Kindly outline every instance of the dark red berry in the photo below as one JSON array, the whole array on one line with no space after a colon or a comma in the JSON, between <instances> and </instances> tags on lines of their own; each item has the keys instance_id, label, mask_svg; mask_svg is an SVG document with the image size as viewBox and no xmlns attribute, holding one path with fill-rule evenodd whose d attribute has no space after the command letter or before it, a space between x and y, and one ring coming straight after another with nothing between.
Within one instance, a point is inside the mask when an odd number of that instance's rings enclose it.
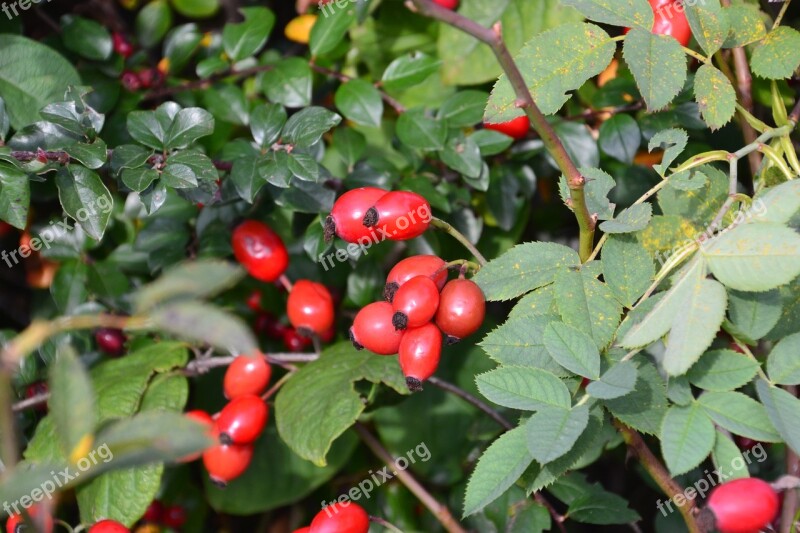
<instances>
[{"instance_id":1,"label":"dark red berry","mask_svg":"<svg viewBox=\"0 0 800 533\"><path fill-rule=\"evenodd\" d=\"M38 505L34 504L26 509L32 523L40 528L36 531L41 531L45 533L52 533L54 530L54 519L49 513L45 513ZM12 514L8 519L6 525L6 533L23 533L29 529L26 524L24 516L20 514Z\"/></svg>"},{"instance_id":2,"label":"dark red berry","mask_svg":"<svg viewBox=\"0 0 800 533\"><path fill-rule=\"evenodd\" d=\"M365 348L379 355L393 355L398 353L400 343L404 332L396 330L392 322L394 312L391 304L384 302L376 302L363 307L356 316L349 335L355 347L359 349Z\"/></svg>"},{"instance_id":3,"label":"dark red berry","mask_svg":"<svg viewBox=\"0 0 800 533\"><path fill-rule=\"evenodd\" d=\"M261 303L262 293L258 290L254 290L249 296L247 300L247 306L253 311L257 313L261 312L263 309Z\"/></svg>"},{"instance_id":4,"label":"dark red berry","mask_svg":"<svg viewBox=\"0 0 800 533\"><path fill-rule=\"evenodd\" d=\"M95 331L95 339L99 350L110 356L121 356L125 351L125 343L127 339L121 330L108 328L102 328Z\"/></svg>"},{"instance_id":5,"label":"dark red berry","mask_svg":"<svg viewBox=\"0 0 800 533\"><path fill-rule=\"evenodd\" d=\"M226 371L223 384L224 393L226 398L231 399L247 395L260 395L268 385L271 375L271 368L262 354L259 352L253 356L240 356L236 358Z\"/></svg>"},{"instance_id":6,"label":"dark red berry","mask_svg":"<svg viewBox=\"0 0 800 533\"><path fill-rule=\"evenodd\" d=\"M210 448L203 453L203 463L207 471L212 482L220 487L224 487L231 481L243 474L249 465L252 459L254 449L252 444L244 445L238 445L234 444L228 445L220 444Z\"/></svg>"},{"instance_id":7,"label":"dark red berry","mask_svg":"<svg viewBox=\"0 0 800 533\"><path fill-rule=\"evenodd\" d=\"M124 71L120 78L121 83L126 90L130 92L136 92L142 89L142 83L138 75L131 71Z\"/></svg>"},{"instance_id":8,"label":"dark red berry","mask_svg":"<svg viewBox=\"0 0 800 533\"><path fill-rule=\"evenodd\" d=\"M487 129L497 131L515 139L518 140L525 138L530 130L530 122L527 115L523 115L517 118L501 123L485 123L484 126Z\"/></svg>"},{"instance_id":9,"label":"dark red berry","mask_svg":"<svg viewBox=\"0 0 800 533\"><path fill-rule=\"evenodd\" d=\"M233 399L223 408L216 421L216 426L219 432L221 444L249 444L255 441L261 434L266 424L268 417L268 408L264 400L256 395L245 395Z\"/></svg>"},{"instance_id":10,"label":"dark red berry","mask_svg":"<svg viewBox=\"0 0 800 533\"><path fill-rule=\"evenodd\" d=\"M744 451L749 450L762 443L756 440L745 437L740 436L736 435L734 439L739 449Z\"/></svg>"},{"instance_id":11,"label":"dark red berry","mask_svg":"<svg viewBox=\"0 0 800 533\"><path fill-rule=\"evenodd\" d=\"M436 323L444 334L449 337L448 342L455 342L469 336L479 329L483 322L485 315L485 298L480 288L474 282L464 279L457 279L449 282L441 292L439 308L436 315Z\"/></svg>"},{"instance_id":12,"label":"dark red berry","mask_svg":"<svg viewBox=\"0 0 800 533\"><path fill-rule=\"evenodd\" d=\"M459 0L433 0L433 2L447 9L453 10L457 9L457 8L459 4Z\"/></svg>"},{"instance_id":13,"label":"dark red berry","mask_svg":"<svg viewBox=\"0 0 800 533\"><path fill-rule=\"evenodd\" d=\"M345 241L351 243L361 242L363 244L371 243L374 238L371 230L363 225L363 220L366 213L382 197L389 192L385 190L372 187L365 187L346 192L341 197L337 199L325 224L325 238L329 241L336 235Z\"/></svg>"},{"instance_id":14,"label":"dark red berry","mask_svg":"<svg viewBox=\"0 0 800 533\"><path fill-rule=\"evenodd\" d=\"M755 478L741 478L717 486L711 493L708 499L707 508L712 513L716 529L723 533L754 533L762 530L776 518L780 504L778 496L772 487L765 481Z\"/></svg>"},{"instance_id":15,"label":"dark red berry","mask_svg":"<svg viewBox=\"0 0 800 533\"><path fill-rule=\"evenodd\" d=\"M40 381L31 384L26 387L25 394L26 399L30 399L42 395L49 393L49 387L46 381ZM38 404L33 408L39 412L46 412L48 407L46 401Z\"/></svg>"},{"instance_id":16,"label":"dark red berry","mask_svg":"<svg viewBox=\"0 0 800 533\"><path fill-rule=\"evenodd\" d=\"M126 59L130 57L133 53L134 49L131 43L127 39L124 35L118 32L114 32L112 36L113 46L114 52Z\"/></svg>"},{"instance_id":17,"label":"dark red berry","mask_svg":"<svg viewBox=\"0 0 800 533\"><path fill-rule=\"evenodd\" d=\"M234 231L232 237L232 246L236 258L254 278L268 282L274 282L283 274L288 266L289 256L283 241L270 227L260 221L249 220L240 224Z\"/></svg>"},{"instance_id":18,"label":"dark red berry","mask_svg":"<svg viewBox=\"0 0 800 533\"><path fill-rule=\"evenodd\" d=\"M255 329L258 333L262 334L271 339L276 340L282 340L287 329L287 327L283 324L272 314L268 312L264 312L259 314L256 318L255 323Z\"/></svg>"},{"instance_id":19,"label":"dark red berry","mask_svg":"<svg viewBox=\"0 0 800 533\"><path fill-rule=\"evenodd\" d=\"M343 503L335 503L324 508L315 516L310 526L310 533L368 533L369 529L369 516L365 510L357 504L353 502L347 502Z\"/></svg>"},{"instance_id":20,"label":"dark red berry","mask_svg":"<svg viewBox=\"0 0 800 533\"><path fill-rule=\"evenodd\" d=\"M140 71L138 75L142 88L149 89L159 85L163 82L164 77L162 73L157 69L152 68L148 68Z\"/></svg>"},{"instance_id":21,"label":"dark red berry","mask_svg":"<svg viewBox=\"0 0 800 533\"><path fill-rule=\"evenodd\" d=\"M296 353L302 352L313 344L312 340L308 337L302 335L296 330L292 328L286 328L283 335L283 343L287 350Z\"/></svg>"},{"instance_id":22,"label":"dark red berry","mask_svg":"<svg viewBox=\"0 0 800 533\"><path fill-rule=\"evenodd\" d=\"M334 339L336 335L336 331L335 327L331 326L328 330L323 333L319 338L324 343L329 343L334 340Z\"/></svg>"},{"instance_id":23,"label":"dark red berry","mask_svg":"<svg viewBox=\"0 0 800 533\"><path fill-rule=\"evenodd\" d=\"M421 327L407 330L404 335L399 348L399 362L406 379L409 390L415 392L422 389L422 383L434 374L439 364L442 347L442 334L435 324L429 323Z\"/></svg>"},{"instance_id":24,"label":"dark red berry","mask_svg":"<svg viewBox=\"0 0 800 533\"><path fill-rule=\"evenodd\" d=\"M157 524L161 523L162 517L164 511L164 507L159 500L154 500L148 507L145 512L141 519L144 523ZM209 415L209 421L211 420ZM189 413L186 414L189 416Z\"/></svg>"},{"instance_id":25,"label":"dark red berry","mask_svg":"<svg viewBox=\"0 0 800 533\"><path fill-rule=\"evenodd\" d=\"M298 280L293 286L287 302L287 315L292 326L298 330L309 332L320 335L330 329L334 321L334 310L332 296L326 287L322 284L307 280Z\"/></svg>"},{"instance_id":26,"label":"dark red berry","mask_svg":"<svg viewBox=\"0 0 800 533\"><path fill-rule=\"evenodd\" d=\"M383 238L399 241L411 239L422 235L429 227L432 217L431 206L425 198L416 193L405 191L396 191L388 193L379 199L372 208L368 210L363 219L364 226L374 229Z\"/></svg>"},{"instance_id":27,"label":"dark red berry","mask_svg":"<svg viewBox=\"0 0 800 533\"><path fill-rule=\"evenodd\" d=\"M432 320L438 310L440 297L438 286L429 276L417 276L404 284L395 294L392 305L394 311L393 322L396 329L416 328L424 325Z\"/></svg>"},{"instance_id":28,"label":"dark red berry","mask_svg":"<svg viewBox=\"0 0 800 533\"><path fill-rule=\"evenodd\" d=\"M444 260L436 256L430 255L418 255L404 259L396 264L388 274L384 294L387 301L392 302L397 289L409 280L417 276L427 276L432 277L440 290L445 286L448 276L448 271L444 268L446 264Z\"/></svg>"},{"instance_id":29,"label":"dark red berry","mask_svg":"<svg viewBox=\"0 0 800 533\"><path fill-rule=\"evenodd\" d=\"M212 417L206 412L202 410L192 410L185 413L186 417L207 427L207 433L210 435L214 435L215 427ZM197 453L181 458L180 463L186 463L191 462L200 458L202 454L201 453ZM159 502L156 501L151 504L151 507L158 506L155 510L158 510L159 517L161 512L161 507ZM155 519L147 521L157 522L159 521Z\"/></svg>"},{"instance_id":30,"label":"dark red berry","mask_svg":"<svg viewBox=\"0 0 800 533\"><path fill-rule=\"evenodd\" d=\"M107 519L98 522L89 528L88 533L129 533L130 530L120 523L116 521Z\"/></svg>"},{"instance_id":31,"label":"dark red berry","mask_svg":"<svg viewBox=\"0 0 800 533\"><path fill-rule=\"evenodd\" d=\"M165 508L162 521L165 526L178 530L185 524L187 518L186 511L181 505L173 505Z\"/></svg>"}]
</instances>

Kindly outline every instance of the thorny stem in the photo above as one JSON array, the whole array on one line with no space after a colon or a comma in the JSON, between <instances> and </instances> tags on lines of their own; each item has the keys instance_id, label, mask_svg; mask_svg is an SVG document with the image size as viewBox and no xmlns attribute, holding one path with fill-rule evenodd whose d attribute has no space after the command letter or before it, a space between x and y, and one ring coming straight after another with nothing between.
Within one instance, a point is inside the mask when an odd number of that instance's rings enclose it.
<instances>
[{"instance_id":1,"label":"thorny stem","mask_svg":"<svg viewBox=\"0 0 800 533\"><path fill-rule=\"evenodd\" d=\"M780 533L791 533L795 530L795 516L798 506L798 493L797 489L789 489L784 492L782 509L780 520ZM800 457L787 445L785 462L787 475L796 477L800 476ZM794 396L797 396L798 390L798 386L786 386L785 389Z\"/></svg>"},{"instance_id":2,"label":"thorny stem","mask_svg":"<svg viewBox=\"0 0 800 533\"><path fill-rule=\"evenodd\" d=\"M461 389L455 385L434 376L427 379L428 383L457 396L481 410L506 430L514 429L514 425L484 402Z\"/></svg>"},{"instance_id":3,"label":"thorny stem","mask_svg":"<svg viewBox=\"0 0 800 533\"><path fill-rule=\"evenodd\" d=\"M398 469L394 473L395 477L413 493L421 503L426 506L448 532L453 533L468 533L453 516L447 507L441 503L433 496L406 470ZM358 422L353 427L367 447L391 469L395 467L395 459L371 433L362 423Z\"/></svg>"},{"instance_id":4,"label":"thorny stem","mask_svg":"<svg viewBox=\"0 0 800 533\"><path fill-rule=\"evenodd\" d=\"M431 221L431 226L446 232L457 240L477 259L481 266L485 266L488 262L484 256L480 252L466 237L450 224L442 220L432 216Z\"/></svg>"},{"instance_id":5,"label":"thorny stem","mask_svg":"<svg viewBox=\"0 0 800 533\"><path fill-rule=\"evenodd\" d=\"M425 16L441 21L474 37L487 45L492 49L515 92L517 99L517 106L524 109L530 120L533 128L539 135L545 147L564 175L570 191L571 207L575 214L580 229L579 242L579 252L582 262L589 257L593 249L596 220L588 210L584 189L586 180L581 174L555 131L535 102L522 74L506 46L499 25L492 28L487 28L456 12L442 7L429 0L406 0L409 8Z\"/></svg>"}]
</instances>

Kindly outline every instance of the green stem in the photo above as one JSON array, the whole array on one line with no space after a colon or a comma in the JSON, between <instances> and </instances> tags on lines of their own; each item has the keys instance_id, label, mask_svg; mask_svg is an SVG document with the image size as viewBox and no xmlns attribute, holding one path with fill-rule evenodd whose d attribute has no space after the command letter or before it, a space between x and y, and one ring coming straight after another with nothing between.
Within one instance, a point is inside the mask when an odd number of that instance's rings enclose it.
<instances>
[{"instance_id":1,"label":"green stem","mask_svg":"<svg viewBox=\"0 0 800 533\"><path fill-rule=\"evenodd\" d=\"M690 56L702 62L707 64L711 62L710 58L704 56L687 47L682 47L685 54Z\"/></svg>"},{"instance_id":2,"label":"green stem","mask_svg":"<svg viewBox=\"0 0 800 533\"><path fill-rule=\"evenodd\" d=\"M447 233L457 240L477 259L481 266L485 266L488 262L480 252L466 237L450 224L442 220L432 216L431 223L430 225Z\"/></svg>"},{"instance_id":3,"label":"green stem","mask_svg":"<svg viewBox=\"0 0 800 533\"><path fill-rule=\"evenodd\" d=\"M19 458L18 453L14 414L12 409L13 401L13 390L11 380L11 376L7 373L0 373L0 457L4 466L0 470L0 477L4 476L6 472L9 472L16 464Z\"/></svg>"}]
</instances>

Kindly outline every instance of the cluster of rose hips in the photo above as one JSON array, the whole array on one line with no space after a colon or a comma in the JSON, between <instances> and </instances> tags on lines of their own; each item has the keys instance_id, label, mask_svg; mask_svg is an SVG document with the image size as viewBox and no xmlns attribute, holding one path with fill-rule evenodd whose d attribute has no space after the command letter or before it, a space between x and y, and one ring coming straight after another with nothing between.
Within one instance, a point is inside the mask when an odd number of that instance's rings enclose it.
<instances>
[{"instance_id":1,"label":"cluster of rose hips","mask_svg":"<svg viewBox=\"0 0 800 533\"><path fill-rule=\"evenodd\" d=\"M343 503L335 503L325 507L316 515L309 526L295 530L293 533L368 533L369 530L370 518L367 512L360 506L352 502L345 502Z\"/></svg>"},{"instance_id":2,"label":"cluster of rose hips","mask_svg":"<svg viewBox=\"0 0 800 533\"><path fill-rule=\"evenodd\" d=\"M372 303L359 311L350 330L350 338L357 349L367 349L379 355L399 355L399 362L411 391L421 390L421 383L433 375L439 364L444 334L451 343L470 335L480 328L485 315L485 298L479 287L473 282L463 278L463 272L459 279L448 282L448 265L439 257L427 255L419 255L402 260L389 272L384 293L385 301ZM334 234L349 243L365 244L377 240L405 240L417 237L427 230L432 219L430 205L425 198L415 193L403 191L391 192L371 186L348 191L336 201L326 222L325 235L329 240Z\"/></svg>"}]
</instances>

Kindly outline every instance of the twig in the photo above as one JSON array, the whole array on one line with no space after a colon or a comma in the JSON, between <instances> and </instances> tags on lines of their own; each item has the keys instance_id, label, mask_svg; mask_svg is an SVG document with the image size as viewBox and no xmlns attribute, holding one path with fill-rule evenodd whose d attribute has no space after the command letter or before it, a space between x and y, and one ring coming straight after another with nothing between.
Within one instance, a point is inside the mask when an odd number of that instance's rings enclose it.
<instances>
[{"instance_id":1,"label":"twig","mask_svg":"<svg viewBox=\"0 0 800 533\"><path fill-rule=\"evenodd\" d=\"M453 533L468 533L453 516L448 508L437 500L406 470L397 469L391 472L407 487L432 513L447 531ZM395 467L395 460L390 453L362 423L358 422L353 427L367 447L391 469Z\"/></svg>"},{"instance_id":2,"label":"twig","mask_svg":"<svg viewBox=\"0 0 800 533\"><path fill-rule=\"evenodd\" d=\"M396 526L389 522L385 519L380 517L374 516L369 517L370 522L376 523L391 531L395 533L403 533L403 531Z\"/></svg>"},{"instance_id":3,"label":"twig","mask_svg":"<svg viewBox=\"0 0 800 533\"><path fill-rule=\"evenodd\" d=\"M652 452L644 441L639 433L615 419L614 424L621 433L629 448L665 494L670 498L684 493L683 487L671 477L666 468ZM678 506L678 510L682 515L690 533L703 533L694 516L696 506L695 501L687 498L685 506Z\"/></svg>"},{"instance_id":4,"label":"twig","mask_svg":"<svg viewBox=\"0 0 800 533\"><path fill-rule=\"evenodd\" d=\"M49 400L50 394L49 392L45 392L20 401L12 405L12 411L16 413L31 408L44 404Z\"/></svg>"},{"instance_id":5,"label":"twig","mask_svg":"<svg viewBox=\"0 0 800 533\"><path fill-rule=\"evenodd\" d=\"M485 413L506 430L514 429L514 425L506 419L499 413L493 409L488 405L457 386L434 376L426 380L431 384L445 391L456 395Z\"/></svg>"},{"instance_id":6,"label":"twig","mask_svg":"<svg viewBox=\"0 0 800 533\"><path fill-rule=\"evenodd\" d=\"M66 151L49 151L40 150L36 151L11 151L10 156L21 162L29 162L38 159L44 159L50 162L57 162L63 165L69 164L70 162L75 161ZM222 171L227 172L231 170L233 163L229 161L214 160L213 163L216 169ZM148 159L148 164L155 165L163 163L164 159L163 154L156 154ZM113 155L113 150L107 150L107 161L110 161Z\"/></svg>"},{"instance_id":7,"label":"twig","mask_svg":"<svg viewBox=\"0 0 800 533\"><path fill-rule=\"evenodd\" d=\"M271 387L262 395L262 399L266 401L279 391L282 386L291 378L296 371L296 367L295 370L287 373L283 376Z\"/></svg>"},{"instance_id":8,"label":"twig","mask_svg":"<svg viewBox=\"0 0 800 533\"><path fill-rule=\"evenodd\" d=\"M285 274L282 274L279 278L278 280L283 287L286 291L287 293L291 293L293 286L292 282L289 279Z\"/></svg>"},{"instance_id":9,"label":"twig","mask_svg":"<svg viewBox=\"0 0 800 533\"><path fill-rule=\"evenodd\" d=\"M232 68L223 72L214 74L205 79L194 80L177 85L158 88L144 94L142 101L145 102L161 99L179 93L192 90L204 89L209 87L216 82L230 77L234 77L238 78L251 76L259 73L266 72L275 68L271 63L266 65L259 65L238 71Z\"/></svg>"},{"instance_id":10,"label":"twig","mask_svg":"<svg viewBox=\"0 0 800 533\"><path fill-rule=\"evenodd\" d=\"M336 79L343 83L346 83L353 80L353 78L343 73L323 67L317 64L313 60L309 62L309 66L314 70L319 73ZM384 101L394 109L399 115L406 111L405 107L398 101L386 93L376 85L376 88Z\"/></svg>"},{"instance_id":11,"label":"twig","mask_svg":"<svg viewBox=\"0 0 800 533\"><path fill-rule=\"evenodd\" d=\"M789 115L788 118L792 123L797 124L800 120L800 99L799 97L793 109Z\"/></svg>"},{"instance_id":12,"label":"twig","mask_svg":"<svg viewBox=\"0 0 800 533\"><path fill-rule=\"evenodd\" d=\"M798 494L796 489L789 489L784 492L780 522L780 533L791 533L796 530L794 527L794 521L798 506ZM787 445L785 462L786 466L786 474L790 476L800 476L800 457ZM794 396L797 396L798 390L798 386L786 386L785 389Z\"/></svg>"},{"instance_id":13,"label":"twig","mask_svg":"<svg viewBox=\"0 0 800 533\"><path fill-rule=\"evenodd\" d=\"M783 19L786 13L791 2L791 0L785 0L784 4L783 4L779 13L774 22L773 26L773 30L779 26Z\"/></svg>"},{"instance_id":14,"label":"twig","mask_svg":"<svg viewBox=\"0 0 800 533\"><path fill-rule=\"evenodd\" d=\"M588 119L608 114L612 116L617 114L640 110L645 106L642 100L634 103L612 108L600 109L588 109L584 112L564 117L564 120L569 121Z\"/></svg>"},{"instance_id":15,"label":"twig","mask_svg":"<svg viewBox=\"0 0 800 533\"><path fill-rule=\"evenodd\" d=\"M522 74L504 42L499 24L490 29L449 9L444 8L429 0L407 0L408 7L421 14L448 24L472 36L491 47L514 90L517 98L517 106L525 110L533 128L539 135L545 147L565 177L570 191L571 205L577 219L580 230L579 241L579 252L582 262L592 253L596 220L588 210L584 189L586 180L581 174L555 131L535 102Z\"/></svg>"},{"instance_id":16,"label":"twig","mask_svg":"<svg viewBox=\"0 0 800 533\"><path fill-rule=\"evenodd\" d=\"M215 368L226 367L233 363L237 356L226 356L222 357L214 357L199 359L194 359L186 365L182 371L185 376L196 376L204 374ZM279 353L275 354L265 354L264 357L268 363L284 366L294 363L305 363L312 362L318 359L318 355L311 353Z\"/></svg>"},{"instance_id":17,"label":"twig","mask_svg":"<svg viewBox=\"0 0 800 533\"><path fill-rule=\"evenodd\" d=\"M539 492L535 492L534 497L535 501L547 509L553 521L562 533L566 533L566 528L564 524L566 519L563 515L559 514L549 501Z\"/></svg>"},{"instance_id":18,"label":"twig","mask_svg":"<svg viewBox=\"0 0 800 533\"><path fill-rule=\"evenodd\" d=\"M450 224L442 220L432 216L431 222L431 226L446 232L460 242L478 261L481 266L485 266L488 262L484 256L480 252L466 237Z\"/></svg>"}]
</instances>

